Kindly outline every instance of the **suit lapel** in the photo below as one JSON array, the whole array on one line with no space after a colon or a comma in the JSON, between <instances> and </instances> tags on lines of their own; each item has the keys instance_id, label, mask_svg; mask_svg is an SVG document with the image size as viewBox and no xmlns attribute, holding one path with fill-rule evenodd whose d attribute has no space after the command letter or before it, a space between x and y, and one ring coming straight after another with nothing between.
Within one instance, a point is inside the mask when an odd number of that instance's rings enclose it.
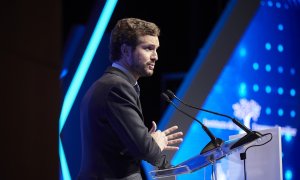
<instances>
[{"instance_id":1,"label":"suit lapel","mask_svg":"<svg viewBox=\"0 0 300 180\"><path fill-rule=\"evenodd\" d=\"M133 80L133 78L129 76L125 73L119 69L114 67L108 67L106 71L106 73L112 73L122 77L123 78L129 82L133 87L133 89L136 82L134 78ZM142 112L142 105L141 107L140 97L138 97L137 102L137 104L141 112ZM141 118L144 122L144 118L142 113L141 114Z\"/></svg>"}]
</instances>

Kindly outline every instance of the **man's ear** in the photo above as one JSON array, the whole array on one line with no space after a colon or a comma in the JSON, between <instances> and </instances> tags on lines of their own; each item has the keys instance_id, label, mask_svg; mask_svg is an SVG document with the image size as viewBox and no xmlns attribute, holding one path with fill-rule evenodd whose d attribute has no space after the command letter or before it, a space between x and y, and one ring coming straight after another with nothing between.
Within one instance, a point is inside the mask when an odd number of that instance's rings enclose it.
<instances>
[{"instance_id":1,"label":"man's ear","mask_svg":"<svg viewBox=\"0 0 300 180\"><path fill-rule=\"evenodd\" d=\"M122 44L121 47L121 51L123 59L124 58L128 58L130 55L131 51L131 47L125 44Z\"/></svg>"}]
</instances>

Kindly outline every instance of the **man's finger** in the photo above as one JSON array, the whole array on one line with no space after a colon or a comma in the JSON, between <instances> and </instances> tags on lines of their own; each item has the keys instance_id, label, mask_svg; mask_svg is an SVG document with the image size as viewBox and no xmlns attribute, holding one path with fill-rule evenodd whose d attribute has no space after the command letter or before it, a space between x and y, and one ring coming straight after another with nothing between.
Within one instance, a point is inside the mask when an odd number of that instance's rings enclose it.
<instances>
[{"instance_id":1,"label":"man's finger","mask_svg":"<svg viewBox=\"0 0 300 180\"><path fill-rule=\"evenodd\" d=\"M156 131L157 127L156 123L153 121L152 122L152 126L149 132L150 133L152 133Z\"/></svg>"},{"instance_id":2,"label":"man's finger","mask_svg":"<svg viewBox=\"0 0 300 180\"><path fill-rule=\"evenodd\" d=\"M180 143L184 140L181 138L177 139L168 141L168 145L171 145Z\"/></svg>"},{"instance_id":3,"label":"man's finger","mask_svg":"<svg viewBox=\"0 0 300 180\"><path fill-rule=\"evenodd\" d=\"M183 133L181 132L176 132L178 133L171 134L167 136L168 140L169 140L176 138L184 136L183 135Z\"/></svg>"},{"instance_id":4,"label":"man's finger","mask_svg":"<svg viewBox=\"0 0 300 180\"><path fill-rule=\"evenodd\" d=\"M166 150L179 150L179 147L175 146L167 146L163 149Z\"/></svg>"},{"instance_id":5,"label":"man's finger","mask_svg":"<svg viewBox=\"0 0 300 180\"><path fill-rule=\"evenodd\" d=\"M178 126L172 126L172 127L167 129L164 131L163 132L167 135L174 131L178 129Z\"/></svg>"}]
</instances>

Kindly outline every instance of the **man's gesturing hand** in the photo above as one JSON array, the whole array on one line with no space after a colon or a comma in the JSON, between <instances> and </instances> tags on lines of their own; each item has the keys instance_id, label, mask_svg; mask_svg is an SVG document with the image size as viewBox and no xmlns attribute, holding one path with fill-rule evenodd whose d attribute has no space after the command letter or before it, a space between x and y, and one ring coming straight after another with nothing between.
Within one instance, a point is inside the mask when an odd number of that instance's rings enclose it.
<instances>
[{"instance_id":1,"label":"man's gesturing hand","mask_svg":"<svg viewBox=\"0 0 300 180\"><path fill-rule=\"evenodd\" d=\"M155 131L157 126L156 125L156 124L153 120L152 125L153 125L150 131L149 132L158 145L160 147L161 151L166 150L177 150L180 148L177 146L171 146L178 143L180 143L184 140L180 137L184 136L182 132L172 132L178 129L178 126L173 126L163 131L158 130L156 131Z\"/></svg>"}]
</instances>

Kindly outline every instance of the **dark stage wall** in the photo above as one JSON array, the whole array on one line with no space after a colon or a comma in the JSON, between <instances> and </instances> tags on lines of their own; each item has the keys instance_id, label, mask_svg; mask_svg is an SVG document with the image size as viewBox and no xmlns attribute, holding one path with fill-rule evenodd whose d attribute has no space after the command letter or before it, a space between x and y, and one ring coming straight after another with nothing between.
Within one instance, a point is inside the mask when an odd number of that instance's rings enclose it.
<instances>
[{"instance_id":1,"label":"dark stage wall","mask_svg":"<svg viewBox=\"0 0 300 180\"><path fill-rule=\"evenodd\" d=\"M48 0L44 1L34 0L21 0L17 1L6 1L1 3L0 18L1 25L0 32L1 40L0 44L1 90L1 111L0 115L1 123L0 128L1 136L1 168L0 179L45 179L53 180L59 178L58 145L58 123L60 107L60 90L59 77L61 58L61 4L60 0Z\"/></svg>"}]
</instances>

